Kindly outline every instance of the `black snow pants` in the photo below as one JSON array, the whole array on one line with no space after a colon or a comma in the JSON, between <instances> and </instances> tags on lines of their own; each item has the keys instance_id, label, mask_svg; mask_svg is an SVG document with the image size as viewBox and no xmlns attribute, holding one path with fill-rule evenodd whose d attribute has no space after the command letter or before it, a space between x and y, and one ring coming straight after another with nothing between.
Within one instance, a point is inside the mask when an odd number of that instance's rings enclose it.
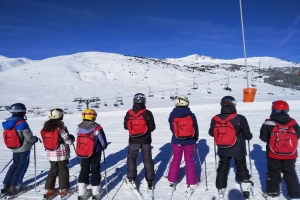
<instances>
[{"instance_id":1,"label":"black snow pants","mask_svg":"<svg viewBox=\"0 0 300 200\"><path fill-rule=\"evenodd\" d=\"M298 177L295 168L296 159L282 160L275 159L271 158L267 158L267 172L266 189L267 193L271 193L275 195L275 196L280 194L281 173L283 173L283 178L287 186L288 194L289 198L300 198L300 189Z\"/></svg>"},{"instance_id":2,"label":"black snow pants","mask_svg":"<svg viewBox=\"0 0 300 200\"><path fill-rule=\"evenodd\" d=\"M230 162L232 158L233 157L219 156L220 160L219 161L219 165L217 171L216 184L216 188L219 189L226 188L227 186L228 173ZM247 168L246 161L246 157L244 156L242 157L234 157L236 169L236 181L237 179L240 183L241 182L245 180L249 180L251 177Z\"/></svg>"},{"instance_id":3,"label":"black snow pants","mask_svg":"<svg viewBox=\"0 0 300 200\"><path fill-rule=\"evenodd\" d=\"M89 182L92 186L96 186L100 185L101 177L100 170L101 152L95 152L88 158L82 158L81 161L81 167L80 174L78 179L78 183L82 183L89 184ZM89 174L91 173L90 182L89 179Z\"/></svg>"},{"instance_id":4,"label":"black snow pants","mask_svg":"<svg viewBox=\"0 0 300 200\"><path fill-rule=\"evenodd\" d=\"M62 189L69 189L70 185L69 180L69 171L68 166L69 160L66 160L62 161L50 161L50 163L51 167L48 175L46 179L45 189L48 190L56 189L55 188L56 177L58 176L59 173L59 188Z\"/></svg>"},{"instance_id":5,"label":"black snow pants","mask_svg":"<svg viewBox=\"0 0 300 200\"><path fill-rule=\"evenodd\" d=\"M137 159L139 151L140 148L142 153L142 158L144 166L145 172L145 177L147 181L152 181L155 179L154 164L152 159L151 144L135 144L129 143L128 153L127 158L127 178L130 179L134 179L134 181L137 177Z\"/></svg>"}]
</instances>

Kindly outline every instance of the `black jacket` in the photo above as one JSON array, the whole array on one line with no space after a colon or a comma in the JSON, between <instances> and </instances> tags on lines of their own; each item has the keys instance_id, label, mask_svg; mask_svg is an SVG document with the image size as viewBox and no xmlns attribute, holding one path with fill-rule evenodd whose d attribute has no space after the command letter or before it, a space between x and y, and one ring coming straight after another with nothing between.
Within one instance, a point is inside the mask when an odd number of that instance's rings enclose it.
<instances>
[{"instance_id":1,"label":"black jacket","mask_svg":"<svg viewBox=\"0 0 300 200\"><path fill-rule=\"evenodd\" d=\"M129 135L129 143L136 144L151 144L152 140L151 136L151 132L153 132L156 128L156 127L153 115L151 111L147 110L142 114L142 115L146 122L148 127L148 131L143 135L139 137L130 137ZM134 104L132 109L134 113L136 113L146 108L145 104ZM130 116L131 115L127 112L125 117L124 118L124 129L128 130L127 126L127 122Z\"/></svg>"},{"instance_id":2,"label":"black jacket","mask_svg":"<svg viewBox=\"0 0 300 200\"><path fill-rule=\"evenodd\" d=\"M270 149L269 146L269 142L270 136L274 127L274 125L271 125L263 124L260 130L260 136L259 138L263 141L267 143L266 148L266 152L268 156L269 154ZM284 125L291 121L292 119L288 114L284 113L280 113L272 112L270 116L270 120L272 120L282 125ZM298 140L300 137L300 128L298 124L297 124L294 126L293 127L296 132L298 136Z\"/></svg>"},{"instance_id":3,"label":"black jacket","mask_svg":"<svg viewBox=\"0 0 300 200\"><path fill-rule=\"evenodd\" d=\"M230 121L232 123L237 134L237 140L235 145L231 147L227 148L218 148L218 152L219 156L234 157L240 157L245 156L247 155L246 144L245 140L251 140L253 136L251 132L250 133L250 128L246 118L242 115L238 114ZM237 112L235 107L231 106L222 106L221 110L221 114L216 115L222 119L223 119L227 118L231 113L235 113ZM214 136L213 130L216 124L216 121L212 118L209 131L209 135Z\"/></svg>"}]
</instances>

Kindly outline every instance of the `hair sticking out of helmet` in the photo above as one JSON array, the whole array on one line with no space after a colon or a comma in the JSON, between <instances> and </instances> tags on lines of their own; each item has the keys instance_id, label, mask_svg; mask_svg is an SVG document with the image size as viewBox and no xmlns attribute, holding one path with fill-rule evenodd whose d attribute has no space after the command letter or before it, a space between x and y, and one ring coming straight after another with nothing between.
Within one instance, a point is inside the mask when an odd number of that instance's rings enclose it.
<instances>
[{"instance_id":1,"label":"hair sticking out of helmet","mask_svg":"<svg viewBox=\"0 0 300 200\"><path fill-rule=\"evenodd\" d=\"M230 96L224 96L221 100L220 105L223 106L234 106L235 108L236 104L236 101L234 97Z\"/></svg>"},{"instance_id":2,"label":"hair sticking out of helmet","mask_svg":"<svg viewBox=\"0 0 300 200\"><path fill-rule=\"evenodd\" d=\"M286 113L286 115L289 111L289 104L286 102L282 100L279 100L272 102L272 112L281 113Z\"/></svg>"},{"instance_id":3,"label":"hair sticking out of helmet","mask_svg":"<svg viewBox=\"0 0 300 200\"><path fill-rule=\"evenodd\" d=\"M82 113L82 119L84 120L95 121L97 117L97 114L95 110L91 109L85 109Z\"/></svg>"},{"instance_id":4,"label":"hair sticking out of helmet","mask_svg":"<svg viewBox=\"0 0 300 200\"><path fill-rule=\"evenodd\" d=\"M64 111L62 109L58 108L53 108L49 110L48 114L48 118L51 119L55 119L62 120L64 115Z\"/></svg>"},{"instance_id":5,"label":"hair sticking out of helmet","mask_svg":"<svg viewBox=\"0 0 300 200\"><path fill-rule=\"evenodd\" d=\"M138 103L146 103L146 96L142 93L138 93L134 95L133 101L134 105L136 103L140 104Z\"/></svg>"},{"instance_id":6,"label":"hair sticking out of helmet","mask_svg":"<svg viewBox=\"0 0 300 200\"><path fill-rule=\"evenodd\" d=\"M181 107L188 106L189 105L189 101L188 97L187 97L183 95L178 95L180 96L175 97L175 106L183 106Z\"/></svg>"},{"instance_id":7,"label":"hair sticking out of helmet","mask_svg":"<svg viewBox=\"0 0 300 200\"><path fill-rule=\"evenodd\" d=\"M21 116L25 116L26 112L26 108L24 104L20 103L14 103L16 104L12 104L9 108L9 112L13 115Z\"/></svg>"}]
</instances>

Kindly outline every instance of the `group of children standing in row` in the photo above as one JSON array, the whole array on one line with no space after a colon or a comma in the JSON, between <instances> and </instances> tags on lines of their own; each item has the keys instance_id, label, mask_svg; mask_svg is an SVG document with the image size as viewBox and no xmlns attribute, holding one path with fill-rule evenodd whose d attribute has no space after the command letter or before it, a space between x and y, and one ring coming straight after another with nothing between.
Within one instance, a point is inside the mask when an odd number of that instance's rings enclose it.
<instances>
[{"instance_id":1,"label":"group of children standing in row","mask_svg":"<svg viewBox=\"0 0 300 200\"><path fill-rule=\"evenodd\" d=\"M262 124L260 131L260 139L266 143L267 165L267 171L266 191L269 199L278 200L280 193L281 172L283 174L283 178L287 185L289 199L300 199L300 190L298 177L295 169L298 141L300 137L300 128L296 121L288 115L289 107L287 102L279 100L272 103L271 117ZM246 164L246 140L251 140L253 136L246 118L242 115L237 114L235 98L226 96L221 99L221 113L212 118L208 133L214 138L214 143L218 146L219 164L217 169L216 184L219 194L219 199L224 198L227 183L230 160L234 157L236 168L236 178L240 183L245 198L249 198L253 182ZM199 135L197 119L194 113L189 109L189 99L183 95L175 98L175 107L170 114L168 119L172 136L171 142L172 148L172 157L168 173L168 179L170 183L170 187L175 189L179 177L180 165L183 153L186 166L186 176L187 190L193 192L199 181L197 177L194 154ZM126 114L124 118L124 127L129 133L129 142L127 158L127 182L135 187L135 181L137 177L137 159L139 150L141 150L145 173L145 178L148 184L148 189L152 190L155 177L154 165L152 157L151 146L152 141L151 134L156 128L152 112L146 109L146 96L140 92L133 96L133 107ZM92 109L87 109L82 112L82 122L78 125L77 134L76 154L82 158L80 174L78 180L79 197L86 193L88 184L91 184L93 198L99 195L101 178L100 169L101 154L107 147L107 140L102 127L96 121L97 113ZM46 192L45 197L60 193L61 197L67 195L70 187L68 166L70 155L70 147L75 141L75 137L69 133L63 122L64 113L62 109L54 108L48 112L48 119L45 123L41 133L44 144L48 142L42 134L55 131L59 134L58 138L59 142L54 149L47 149L47 155L51 167L45 185ZM0 193L7 193L11 195L17 194L21 187L23 178L29 165L30 149L40 139L33 135L26 121L26 108L24 104L16 103L9 107L12 116L2 123L4 130L4 136L6 130L16 129L22 143L16 148L11 148L13 152L13 163L10 167L3 181L3 188ZM88 145L78 139L83 135L93 139L93 145ZM81 156L83 148L90 148L88 156ZM55 189L55 180L59 173L59 190ZM6 140L3 141L9 146Z\"/></svg>"}]
</instances>

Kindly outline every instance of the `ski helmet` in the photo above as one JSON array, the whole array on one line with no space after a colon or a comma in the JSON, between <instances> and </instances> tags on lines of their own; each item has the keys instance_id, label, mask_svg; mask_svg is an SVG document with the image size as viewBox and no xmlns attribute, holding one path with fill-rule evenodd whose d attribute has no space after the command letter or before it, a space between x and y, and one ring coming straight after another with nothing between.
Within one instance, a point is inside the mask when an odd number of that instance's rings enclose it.
<instances>
[{"instance_id":1,"label":"ski helmet","mask_svg":"<svg viewBox=\"0 0 300 200\"><path fill-rule=\"evenodd\" d=\"M189 105L189 101L188 97L187 97L183 95L178 95L180 96L175 97L175 106L179 106L186 107Z\"/></svg>"},{"instance_id":2,"label":"ski helmet","mask_svg":"<svg viewBox=\"0 0 300 200\"><path fill-rule=\"evenodd\" d=\"M82 113L82 119L91 121L95 121L97 117L97 114L95 110L91 109L85 109Z\"/></svg>"},{"instance_id":3,"label":"ski helmet","mask_svg":"<svg viewBox=\"0 0 300 200\"><path fill-rule=\"evenodd\" d=\"M141 93L138 93L134 95L133 101L134 105L136 103L146 103L146 96L145 95Z\"/></svg>"},{"instance_id":4,"label":"ski helmet","mask_svg":"<svg viewBox=\"0 0 300 200\"><path fill-rule=\"evenodd\" d=\"M62 120L64 115L64 111L62 109L58 108L53 108L49 110L48 114L48 118L51 119L57 119Z\"/></svg>"},{"instance_id":5,"label":"ski helmet","mask_svg":"<svg viewBox=\"0 0 300 200\"><path fill-rule=\"evenodd\" d=\"M230 96L224 96L221 100L220 105L223 106L234 106L235 108L236 104L236 101L234 97Z\"/></svg>"},{"instance_id":6,"label":"ski helmet","mask_svg":"<svg viewBox=\"0 0 300 200\"><path fill-rule=\"evenodd\" d=\"M274 112L281 113L279 112L288 113L289 111L289 104L286 102L282 100L276 100L278 101L274 101L272 104L272 111Z\"/></svg>"},{"instance_id":7,"label":"ski helmet","mask_svg":"<svg viewBox=\"0 0 300 200\"><path fill-rule=\"evenodd\" d=\"M12 104L9 108L9 111L12 115L25 116L26 112L26 108L24 104L20 103L14 103L16 104Z\"/></svg>"}]
</instances>

